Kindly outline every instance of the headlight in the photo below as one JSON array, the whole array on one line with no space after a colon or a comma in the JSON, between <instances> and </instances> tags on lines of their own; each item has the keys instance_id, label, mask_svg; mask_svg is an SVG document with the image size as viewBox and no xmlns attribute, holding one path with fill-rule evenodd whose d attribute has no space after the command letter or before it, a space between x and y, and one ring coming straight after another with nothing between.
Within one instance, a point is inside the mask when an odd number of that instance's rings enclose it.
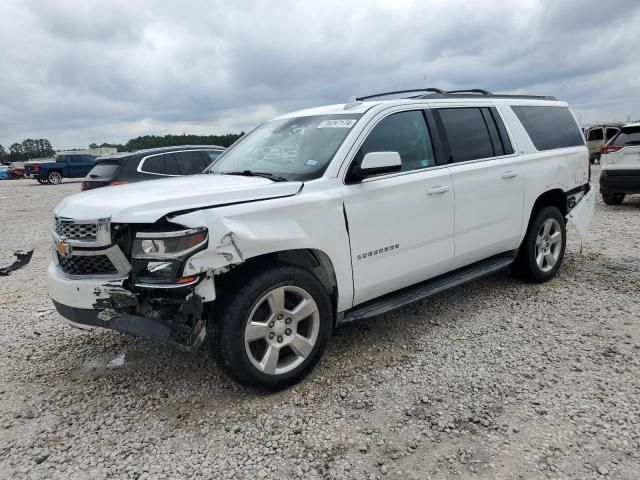
<instances>
[{"instance_id":1,"label":"headlight","mask_svg":"<svg viewBox=\"0 0 640 480\"><path fill-rule=\"evenodd\" d=\"M172 259L181 258L204 245L208 238L207 229L203 227L193 229L169 232L138 232L134 243L132 257L139 259Z\"/></svg>"},{"instance_id":2,"label":"headlight","mask_svg":"<svg viewBox=\"0 0 640 480\"><path fill-rule=\"evenodd\" d=\"M166 232L138 232L133 243L132 254L132 272L135 285L148 288L175 288L193 284L199 280L200 276L182 277L184 262L191 256L206 247L208 239L208 232L206 228L200 227L194 229Z\"/></svg>"}]
</instances>

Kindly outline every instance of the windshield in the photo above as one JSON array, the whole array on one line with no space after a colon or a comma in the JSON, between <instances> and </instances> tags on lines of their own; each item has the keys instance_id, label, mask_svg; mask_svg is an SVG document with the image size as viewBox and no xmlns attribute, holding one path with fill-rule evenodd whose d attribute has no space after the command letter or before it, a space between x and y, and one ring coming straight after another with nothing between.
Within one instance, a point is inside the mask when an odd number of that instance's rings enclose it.
<instances>
[{"instance_id":1,"label":"windshield","mask_svg":"<svg viewBox=\"0 0 640 480\"><path fill-rule=\"evenodd\" d=\"M257 128L224 153L207 173L234 173L251 172L271 175L289 180L310 180L321 176L338 149L361 115L357 114L325 115L290 118L270 121Z\"/></svg>"}]
</instances>

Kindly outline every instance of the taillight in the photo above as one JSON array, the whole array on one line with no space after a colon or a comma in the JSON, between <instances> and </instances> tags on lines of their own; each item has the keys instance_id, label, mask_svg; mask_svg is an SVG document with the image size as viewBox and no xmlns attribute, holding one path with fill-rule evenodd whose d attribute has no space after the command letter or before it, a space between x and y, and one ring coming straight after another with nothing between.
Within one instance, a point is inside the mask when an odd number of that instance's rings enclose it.
<instances>
[{"instance_id":1,"label":"taillight","mask_svg":"<svg viewBox=\"0 0 640 480\"><path fill-rule=\"evenodd\" d=\"M114 181L109 184L112 186L126 184L129 182L123 181Z\"/></svg>"},{"instance_id":2,"label":"taillight","mask_svg":"<svg viewBox=\"0 0 640 480\"><path fill-rule=\"evenodd\" d=\"M33 167L33 171L35 172L39 172L39 165L34 165Z\"/></svg>"},{"instance_id":3,"label":"taillight","mask_svg":"<svg viewBox=\"0 0 640 480\"><path fill-rule=\"evenodd\" d=\"M614 152L621 150L625 146L615 145L603 145L600 150L601 154L606 154Z\"/></svg>"}]
</instances>

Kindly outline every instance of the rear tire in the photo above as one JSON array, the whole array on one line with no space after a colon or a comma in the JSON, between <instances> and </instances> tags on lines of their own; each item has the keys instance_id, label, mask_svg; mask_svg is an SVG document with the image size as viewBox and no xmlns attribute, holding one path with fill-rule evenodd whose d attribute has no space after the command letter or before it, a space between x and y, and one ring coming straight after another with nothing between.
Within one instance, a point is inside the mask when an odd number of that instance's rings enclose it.
<instances>
[{"instance_id":1,"label":"rear tire","mask_svg":"<svg viewBox=\"0 0 640 480\"><path fill-rule=\"evenodd\" d=\"M513 268L514 272L527 281L535 283L542 283L548 281L555 276L563 261L566 244L566 229L565 220L559 209L549 205L538 212L528 226L527 232L520 248L519 254Z\"/></svg>"},{"instance_id":2,"label":"rear tire","mask_svg":"<svg viewBox=\"0 0 640 480\"><path fill-rule=\"evenodd\" d=\"M47 179L49 184L51 184L56 185L61 183L63 178L61 173L57 171L53 171L48 174Z\"/></svg>"},{"instance_id":3,"label":"rear tire","mask_svg":"<svg viewBox=\"0 0 640 480\"><path fill-rule=\"evenodd\" d=\"M257 273L222 292L216 302L215 312L207 322L207 342L212 355L226 373L241 384L252 388L274 391L282 389L301 380L313 369L322 356L332 332L333 318L330 298L324 286L313 274L299 267L285 264L279 264Z\"/></svg>"},{"instance_id":4,"label":"rear tire","mask_svg":"<svg viewBox=\"0 0 640 480\"><path fill-rule=\"evenodd\" d=\"M610 205L620 205L623 201L625 197L625 193L602 193L602 197L605 204Z\"/></svg>"}]
</instances>

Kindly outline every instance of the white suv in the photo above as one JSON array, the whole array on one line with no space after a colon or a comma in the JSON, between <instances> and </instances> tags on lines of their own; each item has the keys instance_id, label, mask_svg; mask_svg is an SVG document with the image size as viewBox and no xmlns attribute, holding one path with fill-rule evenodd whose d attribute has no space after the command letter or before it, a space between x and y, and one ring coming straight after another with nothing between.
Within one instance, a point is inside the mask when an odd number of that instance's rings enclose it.
<instances>
[{"instance_id":1,"label":"white suv","mask_svg":"<svg viewBox=\"0 0 640 480\"><path fill-rule=\"evenodd\" d=\"M640 194L640 122L635 122L623 126L618 134L611 139L608 143L601 148L601 164L600 187L603 200L607 205L619 205L624 199L626 194Z\"/></svg>"},{"instance_id":2,"label":"white suv","mask_svg":"<svg viewBox=\"0 0 640 480\"><path fill-rule=\"evenodd\" d=\"M565 219L573 220L583 238L593 215L594 194L589 185L589 160L584 138L566 103L547 97L494 95L482 90L450 92L428 89L398 92L410 97L384 101L387 93L284 115L259 126L225 152L207 174L98 189L65 198L55 209L53 260L48 270L50 294L58 311L72 323L106 328L163 340L193 350L205 342L224 370L241 383L263 389L280 389L300 379L318 362L336 325L375 316L509 266L528 281L545 282L554 276L562 263L566 243Z\"/></svg>"}]
</instances>

